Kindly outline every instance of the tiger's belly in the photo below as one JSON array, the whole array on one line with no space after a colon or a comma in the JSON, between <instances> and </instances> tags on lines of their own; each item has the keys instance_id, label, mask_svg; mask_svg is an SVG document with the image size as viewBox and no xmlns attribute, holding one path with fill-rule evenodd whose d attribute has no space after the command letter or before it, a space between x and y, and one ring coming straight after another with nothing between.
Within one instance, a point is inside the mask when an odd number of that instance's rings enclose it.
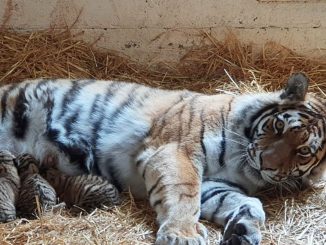
<instances>
[{"instance_id":1,"label":"tiger's belly","mask_svg":"<svg viewBox=\"0 0 326 245\"><path fill-rule=\"evenodd\" d=\"M96 143L96 148L92 149L94 153L92 167L89 168L88 171L105 177L121 191L129 191L133 194L135 198L146 198L146 191L144 181L142 177L138 172L136 166L136 161L135 159L138 153L143 146L143 142L151 125L148 122L140 120L133 120L129 118L116 125L114 130L105 128L98 134L102 137L99 137ZM63 155L62 160L59 164L59 168L64 172L75 175L81 173L74 168L74 164L68 163ZM70 141L74 139L69 139L66 141Z\"/></svg>"},{"instance_id":2,"label":"tiger's belly","mask_svg":"<svg viewBox=\"0 0 326 245\"><path fill-rule=\"evenodd\" d=\"M112 159L108 159L111 163L100 165L100 168L102 175L112 180L112 182L120 188L120 190L128 192L130 191L134 197L138 199L142 199L146 198L147 194L145 185L144 180L137 170L136 165L134 159L126 154L118 155ZM112 164L114 166L112 169ZM111 167L111 169L107 169Z\"/></svg>"}]
</instances>

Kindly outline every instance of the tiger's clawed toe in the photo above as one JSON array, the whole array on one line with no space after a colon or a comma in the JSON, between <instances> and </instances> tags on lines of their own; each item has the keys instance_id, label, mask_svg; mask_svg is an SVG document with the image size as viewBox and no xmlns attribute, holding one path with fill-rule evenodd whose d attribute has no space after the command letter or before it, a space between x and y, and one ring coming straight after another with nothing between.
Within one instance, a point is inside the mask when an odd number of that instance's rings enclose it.
<instances>
[{"instance_id":1,"label":"tiger's clawed toe","mask_svg":"<svg viewBox=\"0 0 326 245\"><path fill-rule=\"evenodd\" d=\"M250 245L253 243L247 242L249 241L243 239L243 237L233 234L230 239L229 239L226 241L221 242L221 245Z\"/></svg>"},{"instance_id":2,"label":"tiger's clawed toe","mask_svg":"<svg viewBox=\"0 0 326 245\"><path fill-rule=\"evenodd\" d=\"M248 221L250 222L241 222L233 224L230 224L227 228L224 233L223 240L220 244L221 245L259 245L261 240L261 234L258 223L256 222L252 222Z\"/></svg>"},{"instance_id":3,"label":"tiger's clawed toe","mask_svg":"<svg viewBox=\"0 0 326 245\"><path fill-rule=\"evenodd\" d=\"M207 230L203 224L197 223L195 226L195 228L191 228L183 230L177 229L173 231L172 229L164 229L158 232L157 237L155 244L156 245L204 245L206 244L206 240L208 235Z\"/></svg>"},{"instance_id":4,"label":"tiger's clawed toe","mask_svg":"<svg viewBox=\"0 0 326 245\"><path fill-rule=\"evenodd\" d=\"M156 241L155 244L156 245L204 245L206 244L205 239L201 237L193 238L183 237L179 237L174 234L169 235L169 234L167 235L162 235L158 236Z\"/></svg>"}]
</instances>

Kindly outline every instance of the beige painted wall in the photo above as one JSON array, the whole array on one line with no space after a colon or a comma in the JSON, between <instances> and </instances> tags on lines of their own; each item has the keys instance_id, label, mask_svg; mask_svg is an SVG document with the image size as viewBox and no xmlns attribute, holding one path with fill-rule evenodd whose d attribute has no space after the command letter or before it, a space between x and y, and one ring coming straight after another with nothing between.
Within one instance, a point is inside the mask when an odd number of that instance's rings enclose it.
<instances>
[{"instance_id":1,"label":"beige painted wall","mask_svg":"<svg viewBox=\"0 0 326 245\"><path fill-rule=\"evenodd\" d=\"M205 31L214 35L219 38L223 39L226 28L236 33L242 40L253 42L260 46L267 41L272 40L279 42L302 53L317 54L326 54L326 0L189 0L0 0L0 17L2 21L2 26L12 27L19 30L36 30L45 29L49 27L62 28L75 22L78 16L78 20L72 27L74 31L84 31L83 38L91 42L98 39L97 45L101 47L121 51L134 58L139 60L155 62L159 60L174 60L184 53L187 48L201 43L204 38L201 31Z\"/></svg>"}]
</instances>

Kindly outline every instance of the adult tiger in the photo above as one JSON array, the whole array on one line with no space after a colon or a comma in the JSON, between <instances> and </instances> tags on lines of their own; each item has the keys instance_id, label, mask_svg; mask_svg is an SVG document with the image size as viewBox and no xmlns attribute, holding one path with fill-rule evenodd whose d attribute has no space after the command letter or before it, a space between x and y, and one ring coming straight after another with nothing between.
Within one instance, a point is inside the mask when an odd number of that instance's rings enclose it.
<instances>
[{"instance_id":1,"label":"adult tiger","mask_svg":"<svg viewBox=\"0 0 326 245\"><path fill-rule=\"evenodd\" d=\"M150 88L136 84L106 81L82 80L39 80L10 85L1 88L1 116L0 139L1 146L17 154L24 152L29 153L44 162L48 159L56 160L61 171L67 174L74 175L89 172L104 176L121 189L129 188L136 197L144 197L148 195L150 203L157 213L159 227L156 244L204 244L207 235L205 227L198 222L200 215L225 227L223 244L258 244L261 239L259 225L266 219L259 199L247 196L268 185L309 177L318 173L326 165L321 161L325 154L325 108L321 100L307 93L308 78L301 74L295 74L290 78L286 90L271 93L247 94L236 96L222 94L210 96L187 91L166 91Z\"/></svg>"}]
</instances>

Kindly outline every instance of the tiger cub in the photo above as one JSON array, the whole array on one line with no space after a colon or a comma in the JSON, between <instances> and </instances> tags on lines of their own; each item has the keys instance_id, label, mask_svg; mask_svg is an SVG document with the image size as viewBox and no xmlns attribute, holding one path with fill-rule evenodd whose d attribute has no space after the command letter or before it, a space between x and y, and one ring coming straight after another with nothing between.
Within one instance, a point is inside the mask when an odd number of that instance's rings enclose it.
<instances>
[{"instance_id":1,"label":"tiger cub","mask_svg":"<svg viewBox=\"0 0 326 245\"><path fill-rule=\"evenodd\" d=\"M38 197L40 205L43 211L47 211L56 205L57 200L57 196L55 191L53 187L40 175L39 170L39 164L37 160L32 156L28 154L20 154L17 159L17 164L18 172L20 176L21 180L21 187L17 204L17 209L20 215L27 217L33 217L37 208L36 198Z\"/></svg>"},{"instance_id":2,"label":"tiger cub","mask_svg":"<svg viewBox=\"0 0 326 245\"><path fill-rule=\"evenodd\" d=\"M19 191L20 185L20 179L15 166L15 157L8 151L2 150L4 151L0 151L0 222L6 222L11 221L16 219L16 210L15 206Z\"/></svg>"},{"instance_id":3,"label":"tiger cub","mask_svg":"<svg viewBox=\"0 0 326 245\"><path fill-rule=\"evenodd\" d=\"M76 212L84 211L88 212L98 207L116 205L120 203L120 198L119 193L115 186L110 183L104 177L89 174L87 175L69 176L64 174L56 168L52 167L45 171L44 177L48 180L55 189L57 193L60 200L66 204L67 208L71 208L71 211Z\"/></svg>"}]
</instances>

